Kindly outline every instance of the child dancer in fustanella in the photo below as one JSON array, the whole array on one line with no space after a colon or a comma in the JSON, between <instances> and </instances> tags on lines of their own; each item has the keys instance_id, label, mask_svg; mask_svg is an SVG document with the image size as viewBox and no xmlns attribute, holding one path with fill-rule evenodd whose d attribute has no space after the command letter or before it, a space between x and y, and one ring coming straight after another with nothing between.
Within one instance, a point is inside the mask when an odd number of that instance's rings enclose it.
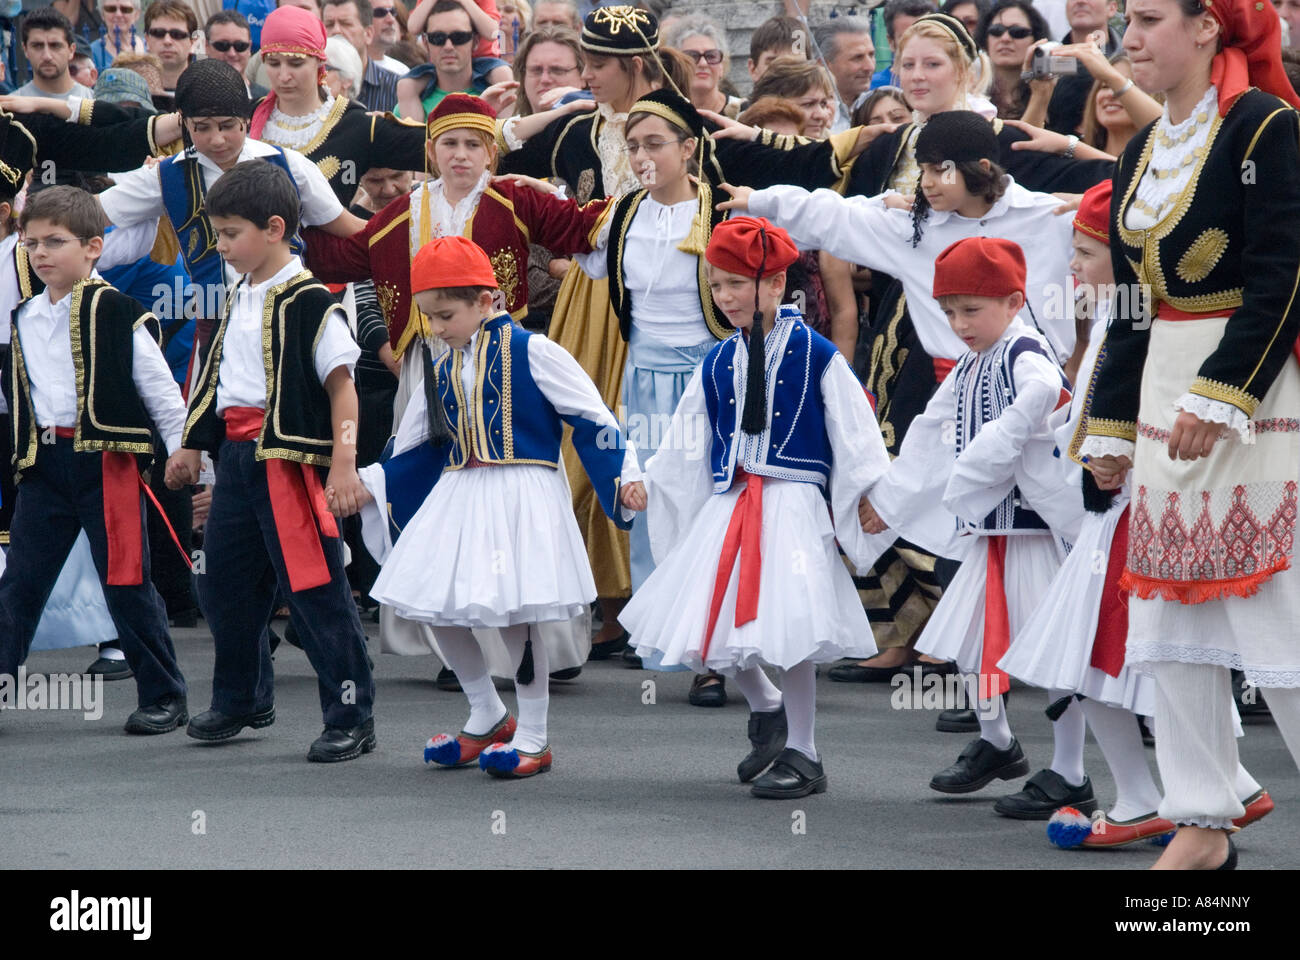
<instances>
[{"instance_id":1,"label":"child dancer in fustanella","mask_svg":"<svg viewBox=\"0 0 1300 960\"><path fill-rule=\"evenodd\" d=\"M932 777L931 788L946 793L972 793L996 779L1008 780L1029 773L1029 764L1006 719L1003 697L1010 680L996 664L1049 586L1064 552L1050 528L1017 487L1018 475L1032 468L1034 455L1052 457L1051 447L1034 442L1050 438L1049 416L1069 399L1065 378L1045 338L1018 318L1025 301L1026 268L1020 245L1005 239L973 237L952 243L934 262L933 295L967 350L912 426L887 476L869 491L863 519L872 533L891 528L948 556L933 537L946 511L949 532L960 532L971 541L961 566L917 644L918 651L956 662L963 673L979 676L972 688L982 735L963 750L955 764ZM998 800L996 811L1022 819L1047 819L1059 805L1071 804L1089 814L1095 807L1091 786L1082 773L1083 715L1075 705L1054 722L1055 752L1050 770L1036 779L1062 783L1059 799L1046 804L1023 792Z\"/></svg>"},{"instance_id":2,"label":"child dancer in fustanella","mask_svg":"<svg viewBox=\"0 0 1300 960\"><path fill-rule=\"evenodd\" d=\"M657 454L647 463L648 524L657 566L620 615L642 657L661 653L665 664L685 663L698 671L713 669L732 677L751 707L749 735L753 749L736 771L755 796L782 799L823 792L828 782L814 742L815 663L876 652L866 615L835 545L837 536L851 559L868 545L858 520L859 497L888 467L888 457L866 394L834 344L807 328L795 307L780 304L787 268L799 255L787 233L763 219L740 217L716 225L705 253L712 297L737 332L711 349L687 386ZM780 691L763 673L763 663L783 671Z\"/></svg>"},{"instance_id":3,"label":"child dancer in fustanella","mask_svg":"<svg viewBox=\"0 0 1300 960\"><path fill-rule=\"evenodd\" d=\"M418 252L411 266L411 292L434 332L451 348L425 369L424 390L409 403L387 471L368 469L365 479L381 508L402 497L387 489L390 479L420 477L434 486L400 532L371 593L406 618L429 623L470 704L470 715L458 736L438 735L426 745L425 760L445 766L478 765L493 776L516 779L548 771L553 763L547 734L548 670L546 646L535 634L538 622L571 620L597 597L559 457L563 424L572 426L575 445L607 513L626 528L630 524L618 509L645 505L636 458L589 378L567 352L546 338L527 333L494 304L500 295L488 255L465 236L436 238ZM473 628L498 628L515 666L518 722L499 699ZM424 418L428 440L412 444L408 438ZM362 521L388 520L378 510L367 509Z\"/></svg>"}]
</instances>

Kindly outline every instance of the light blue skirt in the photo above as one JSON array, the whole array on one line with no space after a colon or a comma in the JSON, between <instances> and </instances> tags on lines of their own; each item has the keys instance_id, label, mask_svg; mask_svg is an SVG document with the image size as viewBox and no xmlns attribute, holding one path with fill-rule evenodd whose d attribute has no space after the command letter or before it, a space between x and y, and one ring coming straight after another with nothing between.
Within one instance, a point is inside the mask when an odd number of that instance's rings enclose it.
<instances>
[{"instance_id":1,"label":"light blue skirt","mask_svg":"<svg viewBox=\"0 0 1300 960\"><path fill-rule=\"evenodd\" d=\"M31 651L51 650L98 644L117 639L117 631L108 609L84 530L79 533L46 604L37 628ZM0 552L0 571L4 570L4 556Z\"/></svg>"},{"instance_id":2,"label":"light blue skirt","mask_svg":"<svg viewBox=\"0 0 1300 960\"><path fill-rule=\"evenodd\" d=\"M662 438L668 436L673 414L693 373L717 342L714 338L692 346L672 346L640 331L633 323L623 381L622 398L627 436L635 446L642 469L659 447ZM655 568L649 541L648 528L643 515L637 515L629 535L631 578L633 592L639 589ZM660 665L664 654L656 652L652 658L642 660L646 668L673 671L690 669L680 664L665 668Z\"/></svg>"}]
</instances>

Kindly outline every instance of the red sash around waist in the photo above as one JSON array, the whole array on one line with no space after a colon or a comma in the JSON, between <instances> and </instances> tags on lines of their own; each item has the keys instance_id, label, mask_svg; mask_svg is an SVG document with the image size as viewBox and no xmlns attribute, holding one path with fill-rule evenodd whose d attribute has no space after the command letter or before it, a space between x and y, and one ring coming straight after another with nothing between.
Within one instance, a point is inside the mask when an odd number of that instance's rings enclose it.
<instances>
[{"instance_id":1,"label":"red sash around waist","mask_svg":"<svg viewBox=\"0 0 1300 960\"><path fill-rule=\"evenodd\" d=\"M1120 516L1111 541L1096 632L1089 664L1116 678L1125 663L1128 620L1127 598L1120 585L1120 579L1126 563L1128 547L1128 524L1129 510L1126 506Z\"/></svg>"},{"instance_id":2,"label":"red sash around waist","mask_svg":"<svg viewBox=\"0 0 1300 960\"><path fill-rule=\"evenodd\" d=\"M936 383L942 383L946 378L956 364L956 360L940 357L933 357L932 359Z\"/></svg>"},{"instance_id":3,"label":"red sash around waist","mask_svg":"<svg viewBox=\"0 0 1300 960\"><path fill-rule=\"evenodd\" d=\"M296 593L330 583L331 577L324 555L317 529L326 536L338 538L339 534L335 519L329 511L319 476L314 466L274 458L265 460L269 495L276 529L292 591ZM236 442L256 441L261 431L265 415L262 408L230 407L223 410L227 439Z\"/></svg>"},{"instance_id":4,"label":"red sash around waist","mask_svg":"<svg viewBox=\"0 0 1300 960\"><path fill-rule=\"evenodd\" d=\"M990 698L1006 693L1010 686L1010 678L997 664L1010 647L1009 613L1005 590L1006 535L988 537L983 638L980 672L980 680Z\"/></svg>"},{"instance_id":5,"label":"red sash around waist","mask_svg":"<svg viewBox=\"0 0 1300 960\"><path fill-rule=\"evenodd\" d=\"M143 541L140 490L152 501L178 550L189 567L193 565L155 496L138 472L134 454L116 451L101 451L104 514L108 562L107 584L111 586L137 586L142 584ZM54 433L59 438L74 439L76 431L71 427L54 427Z\"/></svg>"},{"instance_id":6,"label":"red sash around waist","mask_svg":"<svg viewBox=\"0 0 1300 960\"><path fill-rule=\"evenodd\" d=\"M761 571L762 477L749 474L737 465L733 478L733 485L744 481L745 487L736 500L721 550L707 624L700 655L705 667L709 648L720 610L738 555L740 566L734 625L738 627L756 619Z\"/></svg>"}]
</instances>

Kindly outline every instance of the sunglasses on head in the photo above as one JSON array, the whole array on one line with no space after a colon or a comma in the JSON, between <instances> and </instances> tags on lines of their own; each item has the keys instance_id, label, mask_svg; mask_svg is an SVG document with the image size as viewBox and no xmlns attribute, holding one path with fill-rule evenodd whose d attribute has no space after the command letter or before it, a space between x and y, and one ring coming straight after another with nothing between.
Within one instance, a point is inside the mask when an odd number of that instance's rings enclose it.
<instances>
[{"instance_id":1,"label":"sunglasses on head","mask_svg":"<svg viewBox=\"0 0 1300 960\"><path fill-rule=\"evenodd\" d=\"M191 34L185 30L177 29L167 29L156 27L148 29L147 34L156 39L163 39L169 37L173 40L179 42L190 38Z\"/></svg>"},{"instance_id":2,"label":"sunglasses on head","mask_svg":"<svg viewBox=\"0 0 1300 960\"><path fill-rule=\"evenodd\" d=\"M237 52L242 53L248 50L252 44L248 41L217 40L208 42L210 46L220 52L224 53L228 52L232 49Z\"/></svg>"},{"instance_id":3,"label":"sunglasses on head","mask_svg":"<svg viewBox=\"0 0 1300 960\"><path fill-rule=\"evenodd\" d=\"M443 47L449 39L455 47L470 43L474 38L475 34L471 31L455 31L451 32L438 31L434 32L428 32L424 35L429 44L435 47Z\"/></svg>"},{"instance_id":4,"label":"sunglasses on head","mask_svg":"<svg viewBox=\"0 0 1300 960\"><path fill-rule=\"evenodd\" d=\"M698 64L702 58L708 65L716 65L721 63L723 58L722 52L718 49L711 49L706 51L688 50L681 51L691 58L694 63Z\"/></svg>"},{"instance_id":5,"label":"sunglasses on head","mask_svg":"<svg viewBox=\"0 0 1300 960\"><path fill-rule=\"evenodd\" d=\"M1028 27L1018 25L1010 26L1002 24L995 24L988 27L986 32L988 36L995 37L1000 37L1008 33L1012 39L1019 40L1025 39L1032 36L1032 30Z\"/></svg>"},{"instance_id":6,"label":"sunglasses on head","mask_svg":"<svg viewBox=\"0 0 1300 960\"><path fill-rule=\"evenodd\" d=\"M372 14L374 19L383 19L394 15L395 11L395 8L390 6L384 7L377 6L372 8Z\"/></svg>"}]
</instances>

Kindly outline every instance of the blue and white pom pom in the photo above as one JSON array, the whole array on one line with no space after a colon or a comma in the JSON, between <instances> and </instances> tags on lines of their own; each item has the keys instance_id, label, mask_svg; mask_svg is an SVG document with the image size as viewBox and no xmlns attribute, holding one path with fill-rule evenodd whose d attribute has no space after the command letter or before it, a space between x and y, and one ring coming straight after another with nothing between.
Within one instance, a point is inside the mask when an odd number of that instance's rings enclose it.
<instances>
[{"instance_id":1,"label":"blue and white pom pom","mask_svg":"<svg viewBox=\"0 0 1300 960\"><path fill-rule=\"evenodd\" d=\"M1052 844L1063 849L1072 849L1080 846L1092 831L1092 820L1076 808L1067 806L1059 809L1049 819L1047 827L1047 837Z\"/></svg>"},{"instance_id":2,"label":"blue and white pom pom","mask_svg":"<svg viewBox=\"0 0 1300 960\"><path fill-rule=\"evenodd\" d=\"M479 756L479 767L484 770L493 769L510 772L519 766L520 758L517 751L506 743L494 743L485 749Z\"/></svg>"},{"instance_id":3,"label":"blue and white pom pom","mask_svg":"<svg viewBox=\"0 0 1300 960\"><path fill-rule=\"evenodd\" d=\"M460 761L461 750L458 740L446 734L440 734L428 741L424 749L424 760L426 764L433 763L445 766L456 766Z\"/></svg>"}]
</instances>

